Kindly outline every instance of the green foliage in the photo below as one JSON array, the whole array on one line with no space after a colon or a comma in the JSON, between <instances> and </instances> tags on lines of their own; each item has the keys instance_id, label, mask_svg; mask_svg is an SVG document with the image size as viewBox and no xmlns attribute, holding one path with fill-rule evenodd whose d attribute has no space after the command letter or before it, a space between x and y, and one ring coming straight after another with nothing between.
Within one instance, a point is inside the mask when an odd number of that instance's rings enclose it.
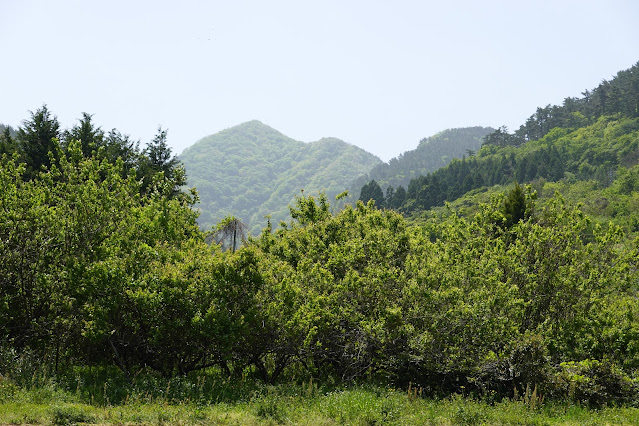
<instances>
[{"instance_id":1,"label":"green foliage","mask_svg":"<svg viewBox=\"0 0 639 426\"><path fill-rule=\"evenodd\" d=\"M401 217L396 213L382 212L360 202L355 208L348 206L337 215L330 215L325 196L321 196L318 203L311 197L301 197L291 211L295 220L291 226L273 233L265 233L257 242L272 265L268 278L288 285L286 292L294 296L289 305L279 309L286 314L283 318L299 346L292 349L313 361L317 367L331 371L344 379L352 379L381 366L381 360L393 355L394 348L401 343L401 306L398 302L404 278L403 265L410 248L409 234Z\"/></svg>"},{"instance_id":2,"label":"green foliage","mask_svg":"<svg viewBox=\"0 0 639 426\"><path fill-rule=\"evenodd\" d=\"M600 407L606 404L614 403L618 404L636 400L637 386L623 371L608 360L601 361L587 359L579 362L574 361L562 363L553 384L553 392L558 396L591 406Z\"/></svg>"},{"instance_id":3,"label":"green foliage","mask_svg":"<svg viewBox=\"0 0 639 426\"><path fill-rule=\"evenodd\" d=\"M93 116L85 112L84 112L79 124L68 130L63 133L65 144L69 144L75 141L80 142L82 152L85 157L90 157L95 150L104 145L104 133L100 128L96 128L92 120Z\"/></svg>"},{"instance_id":4,"label":"green foliage","mask_svg":"<svg viewBox=\"0 0 639 426\"><path fill-rule=\"evenodd\" d=\"M60 407L56 407L53 409L52 424L57 425L74 425L78 423L88 423L90 424L95 422L95 418L90 414L85 411L73 406L64 406Z\"/></svg>"},{"instance_id":5,"label":"green foliage","mask_svg":"<svg viewBox=\"0 0 639 426\"><path fill-rule=\"evenodd\" d=\"M0 123L0 157L4 154L11 156L15 152L17 148L15 139L16 133L10 126L5 126Z\"/></svg>"},{"instance_id":6,"label":"green foliage","mask_svg":"<svg viewBox=\"0 0 639 426\"><path fill-rule=\"evenodd\" d=\"M47 167L51 166L51 160L48 153L52 152L55 156L57 152L58 141L60 136L60 125L56 117L51 114L46 105L44 105L35 112L31 112L31 119L23 121L23 126L18 129L17 140L18 138L18 146L32 176L38 172L42 166Z\"/></svg>"},{"instance_id":7,"label":"green foliage","mask_svg":"<svg viewBox=\"0 0 639 426\"><path fill-rule=\"evenodd\" d=\"M384 194L378 183L374 180L372 180L363 186L361 190L359 200L365 203L373 199L376 205L381 206L384 204Z\"/></svg>"},{"instance_id":8,"label":"green foliage","mask_svg":"<svg viewBox=\"0 0 639 426\"><path fill-rule=\"evenodd\" d=\"M3 392L11 399L28 383L38 383L44 399L62 386L75 387L92 374L77 369L80 364L101 372L102 391L93 387L86 393L106 404L125 400L130 389L163 385L165 401L186 397L200 401L203 388L188 388L188 375L214 373L226 382L258 379L271 385L286 380L319 380L335 383L370 381L419 390L427 395L474 395L495 403L509 397L532 409L538 409L545 395L593 404L636 402L635 378L639 362L639 311L636 302L639 242L631 243L623 230L639 226L632 213L639 203L635 182L636 119L608 117L575 131L552 130L540 141L530 141L518 149L486 147L476 156L451 163L447 169L465 177L452 188L443 172L434 173L408 191L426 199L439 191L453 192L476 184L472 173L482 164L502 164L523 175L533 169L523 160L561 154L569 174L558 182L538 180L532 185L476 191L473 196L486 200L463 214L452 209L412 228L399 213L359 201L334 212L325 193L296 196L289 212L291 221L274 228L270 222L260 235L237 245L240 220L229 216L219 224L220 235L236 235L229 251L208 243L197 224L196 193L176 192L176 185L184 176L166 148L164 131L146 151L150 180L139 179L144 170L113 153L130 147L128 139L112 131L88 157L80 141L70 140L50 154L51 163L35 173L15 154L0 161L0 362ZM279 396L260 393L245 396L258 402L253 414L267 421L284 422L291 413ZM618 216L618 224L587 216L573 201L594 193L602 199L583 206ZM392 403L355 410L371 422L385 421L395 407ZM451 417L458 422L491 421L483 408L466 407ZM595 170L596 181L576 181L580 174ZM605 166L626 163L619 172L608 177ZM329 150L340 151L341 143L324 141ZM389 191L381 204L394 200L398 191ZM568 187L569 200L554 192ZM76 421L62 413L59 421Z\"/></svg>"},{"instance_id":9,"label":"green foliage","mask_svg":"<svg viewBox=\"0 0 639 426\"><path fill-rule=\"evenodd\" d=\"M324 191L330 199L348 188L353 179L382 161L358 148L337 139L327 138L310 143L296 141L257 121L251 121L204 138L179 155L189 174L188 185L197 187L200 194L200 208L202 212L199 222L203 229L210 229L228 215L235 216L248 226L253 235L257 235L266 222L264 216L270 216L274 224L290 219L288 205L295 203L295 195L302 190L310 194Z\"/></svg>"},{"instance_id":10,"label":"green foliage","mask_svg":"<svg viewBox=\"0 0 639 426\"><path fill-rule=\"evenodd\" d=\"M539 107L513 135L509 134L504 126L486 137L484 143L488 145L503 146L518 146L528 141L541 139L555 128L574 129L591 124L602 116L619 114L628 117L639 118L639 62L629 69L621 71L610 81L603 80L601 84L591 91L587 90L582 93L583 98L566 98L561 106L549 105L543 108Z\"/></svg>"},{"instance_id":11,"label":"green foliage","mask_svg":"<svg viewBox=\"0 0 639 426\"><path fill-rule=\"evenodd\" d=\"M151 248L159 244L174 244L199 235L195 221L196 215L190 208L194 200L185 195L180 198L167 198L167 189L158 182L151 196L142 198L138 183L132 175L125 179L121 177L122 161L115 164L82 156L79 143L71 143L67 154L59 152L58 163L28 182L24 180L25 167L10 159L0 167L0 182L4 189L0 201L0 255L3 259L0 276L0 325L0 334L17 348L29 347L44 353L54 354L56 369L60 360L73 356L92 357L84 339L85 327L95 324L93 316L100 303L116 303L122 296L107 300L111 290L123 290L113 286L125 277L113 266L126 263L127 256L143 254L145 247ZM134 267L143 267L138 261ZM108 278L105 283L99 277Z\"/></svg>"},{"instance_id":12,"label":"green foliage","mask_svg":"<svg viewBox=\"0 0 639 426\"><path fill-rule=\"evenodd\" d=\"M534 197L530 194L527 198L522 186L516 183L514 188L510 191L504 201L502 211L504 219L502 223L505 228L510 228L517 223L529 219L532 214L532 201L536 196Z\"/></svg>"},{"instance_id":13,"label":"green foliage","mask_svg":"<svg viewBox=\"0 0 639 426\"><path fill-rule=\"evenodd\" d=\"M481 148L483 138L495 129L487 127L469 127L467 128L448 129L427 138L422 139L416 149L407 151L385 163L376 165L366 174L355 179L350 187L355 189L360 188L373 179L383 188L393 187L397 188L401 187L406 188L412 179L431 173L440 168L444 167L454 159L460 159Z\"/></svg>"},{"instance_id":14,"label":"green foliage","mask_svg":"<svg viewBox=\"0 0 639 426\"><path fill-rule=\"evenodd\" d=\"M495 185L503 185L517 181L521 183L546 182L556 182L565 179L574 182L578 180L595 180L599 188L609 187L614 182L619 166L631 166L637 163L639 144L639 131L634 127L638 119L624 117L608 116L600 118L589 126L573 130L557 128L547 133L542 139L528 142L516 148L511 146L500 147L492 145L483 147L476 157L451 162L448 166L430 174L413 179L408 186L404 203L399 206L399 210L414 213L442 205L448 200L454 200L471 191ZM630 180L624 190L629 191Z\"/></svg>"},{"instance_id":15,"label":"green foliage","mask_svg":"<svg viewBox=\"0 0 639 426\"><path fill-rule=\"evenodd\" d=\"M514 134L510 134L504 126L483 138L485 142L476 157L451 162L447 167L413 178L408 185L404 203L387 206L411 213L442 205L447 201L453 201L468 192L486 186L501 185L514 182L529 183L541 180L555 182L564 178L574 180L596 180L602 189L611 185L620 166L626 167L635 165L639 158L638 149L639 125L637 109L638 63L630 69L622 71L610 82L604 81L592 92L586 91L581 99L567 98L562 106L540 108ZM630 191L632 181L627 181L623 191Z\"/></svg>"},{"instance_id":16,"label":"green foliage","mask_svg":"<svg viewBox=\"0 0 639 426\"><path fill-rule=\"evenodd\" d=\"M177 157L173 156L170 148L167 143L167 131L159 128L157 134L147 146L140 157L140 164L138 170L138 178L142 178L142 190L147 190L152 186L154 178L161 174L161 179L171 184L171 196L177 196L180 192L180 187L186 184L186 172Z\"/></svg>"}]
</instances>

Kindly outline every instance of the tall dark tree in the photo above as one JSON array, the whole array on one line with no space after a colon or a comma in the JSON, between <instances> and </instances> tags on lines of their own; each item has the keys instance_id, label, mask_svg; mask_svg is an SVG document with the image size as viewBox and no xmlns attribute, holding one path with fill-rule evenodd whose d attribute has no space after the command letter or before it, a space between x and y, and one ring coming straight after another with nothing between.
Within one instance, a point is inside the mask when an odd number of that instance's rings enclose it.
<instances>
[{"instance_id":1,"label":"tall dark tree","mask_svg":"<svg viewBox=\"0 0 639 426\"><path fill-rule=\"evenodd\" d=\"M32 172L39 170L43 166L50 167L49 152L56 152L56 141L60 136L60 125L56 117L51 114L46 105L44 105L35 112L30 112L31 116L30 120L23 121L23 126L19 128L17 137L18 141L18 147L22 154L26 163Z\"/></svg>"},{"instance_id":2,"label":"tall dark tree","mask_svg":"<svg viewBox=\"0 0 639 426\"><path fill-rule=\"evenodd\" d=\"M103 145L104 139L104 133L98 126L97 129L92 121L92 115L85 112L81 115L83 115L78 124L71 129L64 132L65 145L68 145L71 141L76 140L81 142L81 146L82 152L85 157L89 157L95 149L96 150Z\"/></svg>"},{"instance_id":3,"label":"tall dark tree","mask_svg":"<svg viewBox=\"0 0 639 426\"><path fill-rule=\"evenodd\" d=\"M167 143L167 130L159 128L157 134L147 146L143 152L139 171L143 180L143 189L146 190L151 186L154 177L159 173L163 173L163 178L165 182L172 182L173 186L173 193L176 194L180 192L179 187L186 184L186 177L181 162L172 154L172 150Z\"/></svg>"},{"instance_id":4,"label":"tall dark tree","mask_svg":"<svg viewBox=\"0 0 639 426\"><path fill-rule=\"evenodd\" d=\"M375 180L371 180L370 182L364 185L361 189L359 200L360 200L366 203L372 199L378 207L382 207L384 202L384 195L383 191L379 185Z\"/></svg>"},{"instance_id":5,"label":"tall dark tree","mask_svg":"<svg viewBox=\"0 0 639 426\"><path fill-rule=\"evenodd\" d=\"M523 139L514 135L509 133L507 126L501 126L496 130L492 133L485 136L483 140L483 145L510 146L517 146L521 145L524 141Z\"/></svg>"},{"instance_id":6,"label":"tall dark tree","mask_svg":"<svg viewBox=\"0 0 639 426\"><path fill-rule=\"evenodd\" d=\"M505 223L503 224L505 228L510 228L520 221L528 219L531 216L533 207L530 201L534 196L532 195L526 196L526 192L524 187L517 182L515 186L507 195L502 208L502 212L505 218Z\"/></svg>"},{"instance_id":7,"label":"tall dark tree","mask_svg":"<svg viewBox=\"0 0 639 426\"><path fill-rule=\"evenodd\" d=\"M115 129L112 129L103 139L103 143L102 148L99 152L100 157L114 164L118 159L122 160L124 167L124 175L126 176L130 170L137 169L140 161L140 157L139 142L131 140L130 136L121 133Z\"/></svg>"}]
</instances>

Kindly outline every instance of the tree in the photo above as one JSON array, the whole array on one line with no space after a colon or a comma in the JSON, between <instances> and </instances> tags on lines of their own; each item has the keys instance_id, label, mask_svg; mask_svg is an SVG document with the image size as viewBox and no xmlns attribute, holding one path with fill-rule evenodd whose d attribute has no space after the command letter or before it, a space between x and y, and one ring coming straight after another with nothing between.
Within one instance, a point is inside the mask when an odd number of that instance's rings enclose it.
<instances>
[{"instance_id":1,"label":"tree","mask_svg":"<svg viewBox=\"0 0 639 426\"><path fill-rule=\"evenodd\" d=\"M99 158L104 159L111 163L115 164L119 158L123 164L123 176L127 176L130 171L138 168L141 156L139 148L139 142L132 141L129 136L121 133L113 128L104 139L102 149L98 151Z\"/></svg>"},{"instance_id":2,"label":"tree","mask_svg":"<svg viewBox=\"0 0 639 426\"><path fill-rule=\"evenodd\" d=\"M510 228L519 222L519 221L528 219L532 214L533 205L532 202L535 198L535 195L529 187L527 195L524 187L516 183L514 188L510 191L504 201L502 211L505 221L503 224L505 228Z\"/></svg>"},{"instance_id":3,"label":"tree","mask_svg":"<svg viewBox=\"0 0 639 426\"><path fill-rule=\"evenodd\" d=\"M60 137L60 125L56 117L51 115L46 105L44 105L34 113L30 111L31 119L23 121L23 126L18 129L18 146L33 176L36 171L40 170L41 166L49 167L51 164L49 157L49 151L55 153L57 144L56 140Z\"/></svg>"},{"instance_id":4,"label":"tree","mask_svg":"<svg viewBox=\"0 0 639 426\"><path fill-rule=\"evenodd\" d=\"M186 184L186 176L182 165L175 155L173 157L171 148L167 145L167 130L163 130L160 126L156 135L142 153L141 163L138 171L139 177L143 178L142 189L147 190L151 187L154 177L162 172L162 180L172 183L173 188L173 196L177 195L180 191L180 187Z\"/></svg>"},{"instance_id":5,"label":"tree","mask_svg":"<svg viewBox=\"0 0 639 426\"><path fill-rule=\"evenodd\" d=\"M92 115L84 112L80 122L71 129L64 132L65 145L67 145L74 140L81 142L81 147L83 155L87 157L91 155L93 151L103 145L104 139L104 132L99 128L95 127L92 121Z\"/></svg>"},{"instance_id":6,"label":"tree","mask_svg":"<svg viewBox=\"0 0 639 426\"><path fill-rule=\"evenodd\" d=\"M228 249L233 253L238 249L241 244L245 243L248 231L248 227L239 219L233 216L228 216L220 222L216 227L214 233L214 238L217 243L221 245L223 249Z\"/></svg>"},{"instance_id":7,"label":"tree","mask_svg":"<svg viewBox=\"0 0 639 426\"><path fill-rule=\"evenodd\" d=\"M375 180L371 180L371 181L364 185L361 189L359 200L366 203L372 199L378 207L382 207L384 202L384 196L383 191L379 185Z\"/></svg>"}]
</instances>

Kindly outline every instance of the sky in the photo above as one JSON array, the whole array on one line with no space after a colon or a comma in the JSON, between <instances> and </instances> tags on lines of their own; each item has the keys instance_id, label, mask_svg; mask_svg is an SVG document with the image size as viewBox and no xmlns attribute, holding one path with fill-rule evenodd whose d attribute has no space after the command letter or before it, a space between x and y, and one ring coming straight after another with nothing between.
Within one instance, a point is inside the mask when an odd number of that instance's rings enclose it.
<instances>
[{"instance_id":1,"label":"sky","mask_svg":"<svg viewBox=\"0 0 639 426\"><path fill-rule=\"evenodd\" d=\"M141 1L0 0L0 47L3 59L0 69L0 123L17 127L44 103L66 129L76 124L84 111L93 115L94 122L107 131L114 127L145 145L157 132L159 126L168 130L168 143L177 155L203 137L255 118L296 140L308 142L335 136L387 160L417 146L420 140L448 128L483 126L518 128L538 107L561 103L565 97L575 97L639 62L639 2L635 0L489 0L389 1L361 0L283 1L277 0Z\"/></svg>"}]
</instances>

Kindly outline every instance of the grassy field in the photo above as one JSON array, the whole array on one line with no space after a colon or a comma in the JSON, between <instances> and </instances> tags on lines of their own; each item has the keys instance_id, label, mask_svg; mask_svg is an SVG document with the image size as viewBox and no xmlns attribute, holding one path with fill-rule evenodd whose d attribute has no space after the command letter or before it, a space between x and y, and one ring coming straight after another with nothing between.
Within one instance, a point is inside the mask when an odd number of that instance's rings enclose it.
<instances>
[{"instance_id":1,"label":"grassy field","mask_svg":"<svg viewBox=\"0 0 639 426\"><path fill-rule=\"evenodd\" d=\"M312 425L417 425L421 424L444 425L639 425L639 409L627 407L607 407L599 409L589 409L578 404L549 402L543 403L523 397L515 401L507 400L491 404L457 396L441 399L427 398L402 390L366 385L328 390L311 382L295 385L264 386L257 383L222 383L209 386L201 380L192 381L189 388L187 380L167 382L164 389L142 392L143 387L128 391L124 398L116 401L109 401L109 395L117 399L115 389L109 391L110 382L104 382L101 396L91 393L97 390L78 382L76 390L66 390L58 383L50 383L27 389L21 388L4 380L0 386L0 424L110 424L253 425L295 424ZM216 396L211 392L217 386L218 391L227 388Z\"/></svg>"}]
</instances>

